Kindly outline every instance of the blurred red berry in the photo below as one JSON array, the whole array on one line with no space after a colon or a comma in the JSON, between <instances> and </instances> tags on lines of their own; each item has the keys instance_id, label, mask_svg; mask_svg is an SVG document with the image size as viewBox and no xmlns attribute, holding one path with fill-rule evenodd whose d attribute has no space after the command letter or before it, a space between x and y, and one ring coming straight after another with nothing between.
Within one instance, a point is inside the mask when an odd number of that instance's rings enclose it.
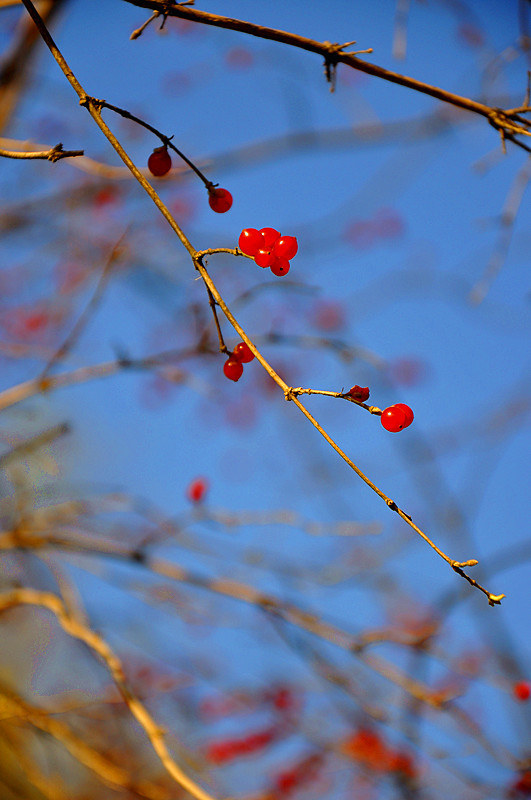
<instances>
[{"instance_id":1,"label":"blurred red berry","mask_svg":"<svg viewBox=\"0 0 531 800\"><path fill-rule=\"evenodd\" d=\"M325 331L333 331L338 330L344 326L346 317L344 306L340 302L333 300L319 299L314 305L311 312L311 321L314 326L320 330Z\"/></svg>"},{"instance_id":2,"label":"blurred red berry","mask_svg":"<svg viewBox=\"0 0 531 800\"><path fill-rule=\"evenodd\" d=\"M229 379L235 382L239 380L243 373L243 366L241 362L237 359L231 356L225 363L223 369L225 376Z\"/></svg>"},{"instance_id":3,"label":"blurred red berry","mask_svg":"<svg viewBox=\"0 0 531 800\"><path fill-rule=\"evenodd\" d=\"M194 503L198 503L203 500L208 490L209 485L207 479L200 477L193 480L189 485L186 492L189 500Z\"/></svg>"},{"instance_id":4,"label":"blurred red berry","mask_svg":"<svg viewBox=\"0 0 531 800\"><path fill-rule=\"evenodd\" d=\"M523 702L527 701L531 695L531 684L525 681L521 681L514 684L513 689L513 693L515 698L520 701Z\"/></svg>"},{"instance_id":5,"label":"blurred red berry","mask_svg":"<svg viewBox=\"0 0 531 800\"><path fill-rule=\"evenodd\" d=\"M518 779L512 784L508 791L507 796L511 798L519 798L531 796L531 771L528 770L522 773Z\"/></svg>"},{"instance_id":6,"label":"blurred red berry","mask_svg":"<svg viewBox=\"0 0 531 800\"><path fill-rule=\"evenodd\" d=\"M154 149L148 160L148 168L152 175L159 177L166 175L170 170L172 166L172 161L165 145Z\"/></svg>"},{"instance_id":7,"label":"blurred red berry","mask_svg":"<svg viewBox=\"0 0 531 800\"><path fill-rule=\"evenodd\" d=\"M237 69L243 69L251 67L253 65L254 59L252 52L244 47L233 47L225 54L225 59L227 66Z\"/></svg>"},{"instance_id":8,"label":"blurred red berry","mask_svg":"<svg viewBox=\"0 0 531 800\"><path fill-rule=\"evenodd\" d=\"M233 201L232 195L228 190L221 188L217 188L209 190L209 204L213 211L217 213L225 213L231 208Z\"/></svg>"}]
</instances>

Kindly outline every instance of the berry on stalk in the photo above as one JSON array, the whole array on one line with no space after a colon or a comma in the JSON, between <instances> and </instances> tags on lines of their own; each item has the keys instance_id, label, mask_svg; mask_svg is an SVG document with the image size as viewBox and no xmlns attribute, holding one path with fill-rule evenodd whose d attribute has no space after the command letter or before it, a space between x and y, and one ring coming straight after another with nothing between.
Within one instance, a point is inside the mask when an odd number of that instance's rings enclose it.
<instances>
[{"instance_id":1,"label":"berry on stalk","mask_svg":"<svg viewBox=\"0 0 531 800\"><path fill-rule=\"evenodd\" d=\"M213 189L209 189L209 204L213 211L220 213L225 213L231 208L233 201L231 193L227 190L223 188L215 188Z\"/></svg>"},{"instance_id":2,"label":"berry on stalk","mask_svg":"<svg viewBox=\"0 0 531 800\"><path fill-rule=\"evenodd\" d=\"M407 405L402 403L398 403L394 406L400 409L405 412L407 423L405 427L409 426L413 422L414 416L412 409Z\"/></svg>"},{"instance_id":3,"label":"berry on stalk","mask_svg":"<svg viewBox=\"0 0 531 800\"><path fill-rule=\"evenodd\" d=\"M281 236L275 243L273 247L273 251L275 255L290 260L295 256L298 250L298 245L296 237L290 236Z\"/></svg>"},{"instance_id":4,"label":"berry on stalk","mask_svg":"<svg viewBox=\"0 0 531 800\"><path fill-rule=\"evenodd\" d=\"M254 257L257 253L261 246L262 238L258 230L253 228L246 228L241 233L238 242L239 249L245 254Z\"/></svg>"},{"instance_id":5,"label":"berry on stalk","mask_svg":"<svg viewBox=\"0 0 531 800\"><path fill-rule=\"evenodd\" d=\"M247 363L253 360L255 356L249 347L245 342L240 342L235 346L232 356L242 363Z\"/></svg>"},{"instance_id":6,"label":"berry on stalk","mask_svg":"<svg viewBox=\"0 0 531 800\"><path fill-rule=\"evenodd\" d=\"M156 147L148 159L147 166L152 175L157 177L161 177L167 174L170 170L172 166L172 161L165 145L157 148Z\"/></svg>"},{"instance_id":7,"label":"berry on stalk","mask_svg":"<svg viewBox=\"0 0 531 800\"><path fill-rule=\"evenodd\" d=\"M404 404L396 404L387 408L382 412L381 419L382 426L387 430L391 432L398 432L409 426L412 422L414 417L413 413L410 407Z\"/></svg>"},{"instance_id":8,"label":"berry on stalk","mask_svg":"<svg viewBox=\"0 0 531 800\"><path fill-rule=\"evenodd\" d=\"M259 233L261 236L261 241L260 248L264 250L270 251L281 236L280 232L275 229L268 227L260 229Z\"/></svg>"},{"instance_id":9,"label":"berry on stalk","mask_svg":"<svg viewBox=\"0 0 531 800\"><path fill-rule=\"evenodd\" d=\"M270 268L273 274L277 276L281 276L287 274L290 268L290 263L288 259L280 256L275 256L273 261L270 265Z\"/></svg>"},{"instance_id":10,"label":"berry on stalk","mask_svg":"<svg viewBox=\"0 0 531 800\"><path fill-rule=\"evenodd\" d=\"M270 267L274 260L275 260L275 256L267 250L259 249L254 257L255 263L259 266L263 268Z\"/></svg>"},{"instance_id":11,"label":"berry on stalk","mask_svg":"<svg viewBox=\"0 0 531 800\"><path fill-rule=\"evenodd\" d=\"M243 364L236 358L231 355L225 363L223 369L225 376L229 379L235 382L239 380L243 373Z\"/></svg>"}]
</instances>

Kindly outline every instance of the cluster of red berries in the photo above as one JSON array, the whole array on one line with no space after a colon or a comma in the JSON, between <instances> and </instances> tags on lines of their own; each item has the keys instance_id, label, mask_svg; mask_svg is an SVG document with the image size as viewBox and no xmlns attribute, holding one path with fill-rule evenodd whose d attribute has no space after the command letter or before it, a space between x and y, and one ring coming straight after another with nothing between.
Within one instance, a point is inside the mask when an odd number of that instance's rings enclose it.
<instances>
[{"instance_id":1,"label":"cluster of red berries","mask_svg":"<svg viewBox=\"0 0 531 800\"><path fill-rule=\"evenodd\" d=\"M384 428L391 432L398 432L411 425L414 418L413 410L407 405L402 403L397 403L383 410L381 416L381 422Z\"/></svg>"},{"instance_id":2,"label":"cluster of red berries","mask_svg":"<svg viewBox=\"0 0 531 800\"><path fill-rule=\"evenodd\" d=\"M298 245L296 237L290 236L283 236L275 229L266 227L259 230L252 228L245 229L241 232L238 243L239 249L245 254L252 257L257 265L263 268L269 267L276 276L286 275L290 268L290 261L296 254L298 250Z\"/></svg>"},{"instance_id":3,"label":"cluster of red berries","mask_svg":"<svg viewBox=\"0 0 531 800\"><path fill-rule=\"evenodd\" d=\"M381 422L384 428L391 432L398 432L411 425L414 418L413 410L407 405L402 403L398 403L384 409L381 415ZM362 387L355 385L345 394L358 402L365 402L369 397L370 392L368 387Z\"/></svg>"},{"instance_id":4,"label":"cluster of red berries","mask_svg":"<svg viewBox=\"0 0 531 800\"><path fill-rule=\"evenodd\" d=\"M170 172L172 165L172 160L166 146L164 145L154 149L148 160L148 168L152 175L156 177L162 177ZM227 190L223 188L217 188L210 185L208 188L209 196L209 204L212 210L218 213L225 213L232 207L233 200L231 193Z\"/></svg>"},{"instance_id":5,"label":"cluster of red berries","mask_svg":"<svg viewBox=\"0 0 531 800\"><path fill-rule=\"evenodd\" d=\"M245 342L241 342L234 347L234 349L225 363L223 369L224 373L227 378L236 382L239 380L243 373L243 364L252 361L255 356Z\"/></svg>"}]
</instances>

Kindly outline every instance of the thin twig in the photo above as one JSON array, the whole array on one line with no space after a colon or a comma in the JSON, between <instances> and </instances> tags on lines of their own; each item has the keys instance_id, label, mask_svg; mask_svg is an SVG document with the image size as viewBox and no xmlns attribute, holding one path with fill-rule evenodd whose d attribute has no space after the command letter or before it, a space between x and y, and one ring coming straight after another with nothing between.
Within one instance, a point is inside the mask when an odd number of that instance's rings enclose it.
<instances>
[{"instance_id":1,"label":"thin twig","mask_svg":"<svg viewBox=\"0 0 531 800\"><path fill-rule=\"evenodd\" d=\"M93 294L85 308L77 320L72 329L63 342L49 360L38 379L44 382L54 366L58 361L63 359L72 349L86 326L95 310L102 299L114 265L120 254L120 249L127 232L124 232L113 247L107 259Z\"/></svg>"}]
</instances>

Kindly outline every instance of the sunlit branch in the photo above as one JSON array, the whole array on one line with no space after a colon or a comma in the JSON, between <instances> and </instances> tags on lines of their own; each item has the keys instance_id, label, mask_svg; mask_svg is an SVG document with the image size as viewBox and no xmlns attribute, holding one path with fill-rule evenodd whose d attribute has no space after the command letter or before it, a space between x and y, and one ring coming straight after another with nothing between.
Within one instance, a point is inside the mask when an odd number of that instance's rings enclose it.
<instances>
[{"instance_id":1,"label":"sunlit branch","mask_svg":"<svg viewBox=\"0 0 531 800\"><path fill-rule=\"evenodd\" d=\"M63 150L63 145L60 143L46 151L13 151L0 149L0 157L15 159L33 159L48 160L54 163L65 158L84 156L84 150Z\"/></svg>"},{"instance_id":2,"label":"sunlit branch","mask_svg":"<svg viewBox=\"0 0 531 800\"><path fill-rule=\"evenodd\" d=\"M85 643L87 647L100 657L107 667L126 704L146 733L156 753L166 770L176 782L198 800L213 800L213 797L188 777L177 764L170 754L164 740L165 734L142 703L133 693L125 681L124 669L120 660L104 639L77 619L70 616L59 597L49 592L38 591L30 588L20 588L0 594L0 613L16 606L27 605L43 607L52 612L63 629L71 636Z\"/></svg>"},{"instance_id":3,"label":"sunlit branch","mask_svg":"<svg viewBox=\"0 0 531 800\"><path fill-rule=\"evenodd\" d=\"M388 70L360 59L355 54L346 52L343 49L353 43L343 44L320 42L289 32L275 29L241 20L210 13L192 8L173 5L169 6L165 0L124 0L130 4L153 10L160 10L168 15L222 28L233 30L268 40L275 41L321 55L325 59L326 74L340 62L359 71L428 95L447 103L483 116L500 134L525 150L530 149L514 137L518 135L531 136L529 119L517 118L512 109L506 110L489 106L404 75Z\"/></svg>"}]
</instances>

